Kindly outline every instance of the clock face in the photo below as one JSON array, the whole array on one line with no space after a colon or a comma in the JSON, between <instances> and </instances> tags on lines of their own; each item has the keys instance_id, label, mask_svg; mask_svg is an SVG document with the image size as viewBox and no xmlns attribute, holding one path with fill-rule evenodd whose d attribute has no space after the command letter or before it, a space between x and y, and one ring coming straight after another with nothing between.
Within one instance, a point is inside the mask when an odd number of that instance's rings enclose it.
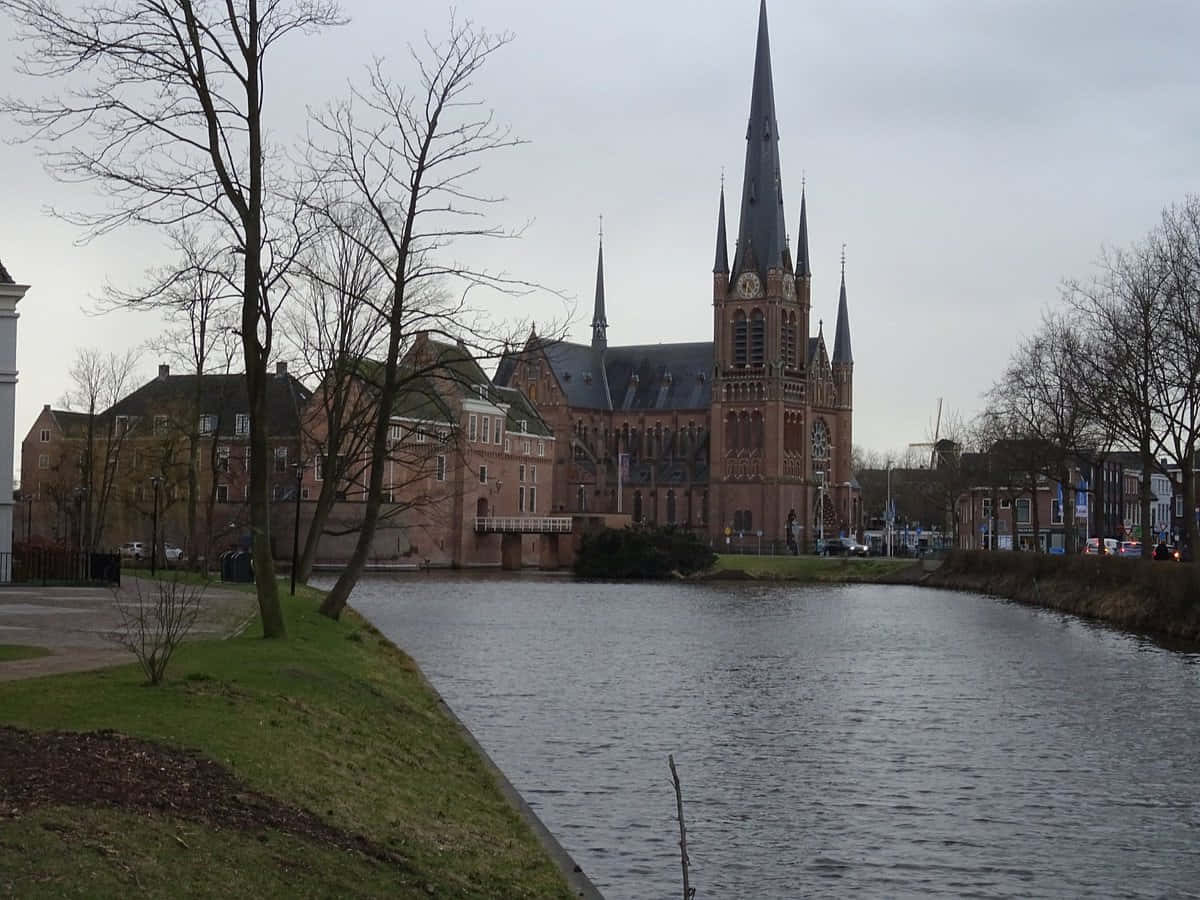
<instances>
[{"instance_id":1,"label":"clock face","mask_svg":"<svg viewBox=\"0 0 1200 900\"><path fill-rule=\"evenodd\" d=\"M761 295L760 283L758 277L753 273L748 272L741 275L738 280L736 286L736 292L739 297L746 299L756 297Z\"/></svg>"}]
</instances>

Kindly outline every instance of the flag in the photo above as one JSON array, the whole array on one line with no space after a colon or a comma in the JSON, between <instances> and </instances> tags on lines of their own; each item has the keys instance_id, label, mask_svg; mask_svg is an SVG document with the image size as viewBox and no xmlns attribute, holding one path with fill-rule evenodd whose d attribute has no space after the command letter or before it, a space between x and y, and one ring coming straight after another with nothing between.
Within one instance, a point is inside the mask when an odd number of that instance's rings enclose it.
<instances>
[{"instance_id":1,"label":"flag","mask_svg":"<svg viewBox=\"0 0 1200 900\"><path fill-rule=\"evenodd\" d=\"M1076 495L1076 518L1086 518L1088 515L1088 500L1087 491L1088 485L1086 480L1081 479L1077 488Z\"/></svg>"}]
</instances>

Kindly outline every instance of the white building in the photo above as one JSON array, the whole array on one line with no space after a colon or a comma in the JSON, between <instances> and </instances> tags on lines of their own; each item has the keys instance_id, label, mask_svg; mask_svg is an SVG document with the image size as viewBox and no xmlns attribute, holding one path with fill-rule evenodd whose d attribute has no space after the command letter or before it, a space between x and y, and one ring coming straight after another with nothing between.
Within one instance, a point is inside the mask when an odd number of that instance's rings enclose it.
<instances>
[{"instance_id":1,"label":"white building","mask_svg":"<svg viewBox=\"0 0 1200 900\"><path fill-rule=\"evenodd\" d=\"M0 261L0 466L0 470L8 474L0 479L0 582L10 582L12 575L11 559L13 532L13 483L11 475L13 471L15 435L15 394L17 379L16 357L17 343L17 304L23 297L30 286L16 284Z\"/></svg>"}]
</instances>

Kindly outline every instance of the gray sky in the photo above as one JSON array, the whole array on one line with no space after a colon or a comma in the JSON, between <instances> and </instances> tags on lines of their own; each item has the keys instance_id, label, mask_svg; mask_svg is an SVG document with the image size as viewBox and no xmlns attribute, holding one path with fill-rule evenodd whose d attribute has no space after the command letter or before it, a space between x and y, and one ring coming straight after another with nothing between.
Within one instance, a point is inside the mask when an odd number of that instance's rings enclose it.
<instances>
[{"instance_id":1,"label":"gray sky","mask_svg":"<svg viewBox=\"0 0 1200 900\"><path fill-rule=\"evenodd\" d=\"M1064 277L1087 275L1102 243L1126 244L1149 230L1163 206L1199 189L1200 67L1195 62L1200 5L1189 0L1148 2L983 0L817 3L773 0L768 5L789 232L797 226L802 172L807 176L813 279L813 330L823 316L832 342L841 243L847 243L847 279L855 362L855 443L882 450L924 439L941 396L949 408L972 414L1021 333L1032 330ZM521 241L469 247L472 262L534 280L577 296L573 338L588 340L599 214L604 216L607 306L610 344L711 340L711 275L720 173L726 169L731 238L736 226L758 7L758 0L610 1L462 0L457 12L517 39L485 68L477 93L530 144L487 159L482 185L509 198L495 216L502 225L532 221ZM132 287L145 267L165 261L156 234L132 231L75 247L78 231L46 215L45 205L94 208L101 200L89 185L59 185L44 174L33 147L2 145L5 210L0 219L0 256L17 281L33 285L21 306L17 432L21 439L43 403L56 401L66 387L66 369L77 345L126 347L153 335L161 325L145 314L90 316L83 311L105 280ZM410 72L405 43L445 32L448 14L444 4L411 0L405 3L346 3L350 26L288 44L267 86L274 137L283 143L301 134L305 107L338 97L371 55L384 55L398 77ZM504 318L562 319L562 302L544 295L493 304L492 313ZM0 92L28 91L7 67L0 71ZM12 51L10 25L0 20L0 37ZM146 356L143 375L150 377L158 360Z\"/></svg>"}]
</instances>

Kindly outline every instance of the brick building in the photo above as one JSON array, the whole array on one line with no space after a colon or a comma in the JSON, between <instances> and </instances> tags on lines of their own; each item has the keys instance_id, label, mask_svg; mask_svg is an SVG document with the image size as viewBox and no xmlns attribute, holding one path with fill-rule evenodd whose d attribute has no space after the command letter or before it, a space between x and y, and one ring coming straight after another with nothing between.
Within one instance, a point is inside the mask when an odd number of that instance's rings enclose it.
<instances>
[{"instance_id":1,"label":"brick building","mask_svg":"<svg viewBox=\"0 0 1200 900\"><path fill-rule=\"evenodd\" d=\"M832 355L820 326L812 337L811 269L805 196L802 192L793 256L786 223L765 3L760 10L739 221L731 264L727 239L724 190L720 194L712 294L713 340L694 343L610 346L601 246L590 344L543 340L535 335L500 363L495 382L524 389L559 438L553 473L557 509L569 513L625 513L637 520L690 527L717 540L726 533L761 534L768 540L783 541L789 510L797 513L802 543L811 545L822 519L826 535L859 530L860 502L851 474L853 371L844 259Z\"/></svg>"}]
</instances>

